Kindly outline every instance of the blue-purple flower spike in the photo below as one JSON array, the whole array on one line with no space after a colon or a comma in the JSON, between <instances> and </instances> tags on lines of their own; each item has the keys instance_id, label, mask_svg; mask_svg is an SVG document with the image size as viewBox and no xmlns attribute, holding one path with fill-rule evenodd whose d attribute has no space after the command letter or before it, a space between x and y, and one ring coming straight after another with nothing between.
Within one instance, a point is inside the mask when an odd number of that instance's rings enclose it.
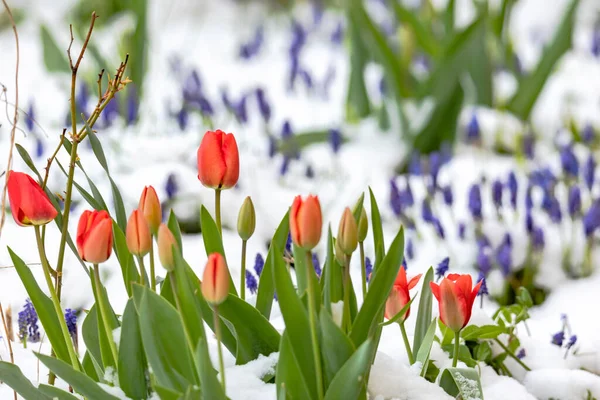
<instances>
[{"instance_id":1,"label":"blue-purple flower spike","mask_svg":"<svg viewBox=\"0 0 600 400\"><path fill-rule=\"evenodd\" d=\"M249 270L246 270L245 273L246 280L245 278L246 286L251 294L255 294L257 292L258 284L256 277Z\"/></svg>"},{"instance_id":2,"label":"blue-purple flower spike","mask_svg":"<svg viewBox=\"0 0 600 400\"><path fill-rule=\"evenodd\" d=\"M526 350L523 348L521 348L517 354L517 358L522 359L525 357L526 357Z\"/></svg>"},{"instance_id":3,"label":"blue-purple flower spike","mask_svg":"<svg viewBox=\"0 0 600 400\"><path fill-rule=\"evenodd\" d=\"M320 265L320 262L316 253L312 253L312 261L315 272L318 277L320 277L322 272Z\"/></svg>"},{"instance_id":4,"label":"blue-purple flower spike","mask_svg":"<svg viewBox=\"0 0 600 400\"><path fill-rule=\"evenodd\" d=\"M579 162L575 154L574 155L573 149L571 145L567 146L564 146L560 153L560 157L563 170L566 176L570 176L577 179L579 172Z\"/></svg>"},{"instance_id":5,"label":"blue-purple flower spike","mask_svg":"<svg viewBox=\"0 0 600 400\"><path fill-rule=\"evenodd\" d=\"M453 196L452 187L449 185L442 188L443 199L445 204L448 206L452 206L453 202Z\"/></svg>"},{"instance_id":6,"label":"blue-purple flower spike","mask_svg":"<svg viewBox=\"0 0 600 400\"><path fill-rule=\"evenodd\" d=\"M492 184L492 200L496 208L500 208L502 207L503 185L501 181L499 180L495 180Z\"/></svg>"},{"instance_id":7,"label":"blue-purple flower spike","mask_svg":"<svg viewBox=\"0 0 600 400\"><path fill-rule=\"evenodd\" d=\"M266 98L265 91L261 88L256 88L256 97L260 113L264 121L267 123L270 121L272 112L271 113L271 108Z\"/></svg>"},{"instance_id":8,"label":"blue-purple flower spike","mask_svg":"<svg viewBox=\"0 0 600 400\"><path fill-rule=\"evenodd\" d=\"M450 263L449 257L446 257L438 264L435 270L436 277L438 280L444 277L444 276L449 269L449 261Z\"/></svg>"},{"instance_id":9,"label":"blue-purple flower spike","mask_svg":"<svg viewBox=\"0 0 600 400\"><path fill-rule=\"evenodd\" d=\"M497 250L496 255L496 261L500 268L502 273L505 277L509 275L511 271L512 267L512 242L509 235L506 233L505 239Z\"/></svg>"},{"instance_id":10,"label":"blue-purple flower spike","mask_svg":"<svg viewBox=\"0 0 600 400\"><path fill-rule=\"evenodd\" d=\"M425 199L422 201L421 214L422 220L429 223L433 223L434 222L434 218L429 201L430 200Z\"/></svg>"},{"instance_id":11,"label":"blue-purple flower spike","mask_svg":"<svg viewBox=\"0 0 600 400\"><path fill-rule=\"evenodd\" d=\"M595 173L596 163L592 152L591 151L584 166L583 175L584 180L589 191L591 191L593 187L595 179Z\"/></svg>"},{"instance_id":12,"label":"blue-purple flower spike","mask_svg":"<svg viewBox=\"0 0 600 400\"><path fill-rule=\"evenodd\" d=\"M333 152L337 154L341 146L342 142L342 135L339 129L333 128L329 130L329 142L332 148Z\"/></svg>"},{"instance_id":13,"label":"blue-purple flower spike","mask_svg":"<svg viewBox=\"0 0 600 400\"><path fill-rule=\"evenodd\" d=\"M38 325L38 318L37 313L30 299L27 299L23 309L18 315L19 334L19 338L23 340L27 339L27 341L35 343L40 341L40 335Z\"/></svg>"},{"instance_id":14,"label":"blue-purple flower spike","mask_svg":"<svg viewBox=\"0 0 600 400\"><path fill-rule=\"evenodd\" d=\"M479 246L478 251L477 258L476 262L481 274L487 275L490 271L492 267L491 250L490 246L482 245L484 246Z\"/></svg>"},{"instance_id":15,"label":"blue-purple flower spike","mask_svg":"<svg viewBox=\"0 0 600 400\"><path fill-rule=\"evenodd\" d=\"M414 257L414 249L413 242L411 238L409 238L407 242L406 251L406 255L411 261Z\"/></svg>"},{"instance_id":16,"label":"blue-purple flower spike","mask_svg":"<svg viewBox=\"0 0 600 400\"><path fill-rule=\"evenodd\" d=\"M76 338L77 336L77 315L75 310L68 308L65 311L65 317L66 323L69 333L71 337Z\"/></svg>"},{"instance_id":17,"label":"blue-purple flower spike","mask_svg":"<svg viewBox=\"0 0 600 400\"><path fill-rule=\"evenodd\" d=\"M587 144L589 144L593 142L595 138L595 131L591 124L586 124L583 129L582 134L582 141Z\"/></svg>"},{"instance_id":18,"label":"blue-purple flower spike","mask_svg":"<svg viewBox=\"0 0 600 400\"><path fill-rule=\"evenodd\" d=\"M480 296L489 295L489 292L487 286L485 275L484 273L480 271L476 282L477 283L481 282L481 285L478 292L477 296Z\"/></svg>"},{"instance_id":19,"label":"blue-purple flower spike","mask_svg":"<svg viewBox=\"0 0 600 400\"><path fill-rule=\"evenodd\" d=\"M482 220L482 206L481 193L480 188L478 184L473 184L470 189L468 196L468 207L471 214L474 219L478 220Z\"/></svg>"},{"instance_id":20,"label":"blue-purple flower spike","mask_svg":"<svg viewBox=\"0 0 600 400\"><path fill-rule=\"evenodd\" d=\"M543 250L545 245L545 241L544 232L541 227L536 226L533 228L532 237L532 246L534 250L539 251Z\"/></svg>"},{"instance_id":21,"label":"blue-purple flower spike","mask_svg":"<svg viewBox=\"0 0 600 400\"><path fill-rule=\"evenodd\" d=\"M167 178L166 182L165 183L165 189L167 196L168 199L173 199L176 195L178 191L178 187L177 180L175 175L176 174L170 173Z\"/></svg>"},{"instance_id":22,"label":"blue-purple flower spike","mask_svg":"<svg viewBox=\"0 0 600 400\"><path fill-rule=\"evenodd\" d=\"M595 200L585 215L583 219L584 233L589 239L592 235L597 229L600 225L600 200Z\"/></svg>"},{"instance_id":23,"label":"blue-purple flower spike","mask_svg":"<svg viewBox=\"0 0 600 400\"><path fill-rule=\"evenodd\" d=\"M569 192L568 201L568 207L569 215L573 218L577 217L581 212L582 201L581 200L581 192L578 186L575 185L570 188Z\"/></svg>"},{"instance_id":24,"label":"blue-purple flower spike","mask_svg":"<svg viewBox=\"0 0 600 400\"><path fill-rule=\"evenodd\" d=\"M510 195L510 202L513 209L516 209L517 204L518 184L515 173L512 170L509 174L508 179L508 187Z\"/></svg>"},{"instance_id":25,"label":"blue-purple flower spike","mask_svg":"<svg viewBox=\"0 0 600 400\"><path fill-rule=\"evenodd\" d=\"M575 335L571 335L573 336L570 336L569 340L565 347L568 349L569 349L575 345L577 341L577 336Z\"/></svg>"},{"instance_id":26,"label":"blue-purple flower spike","mask_svg":"<svg viewBox=\"0 0 600 400\"><path fill-rule=\"evenodd\" d=\"M458 235L461 240L464 240L465 238L466 231L466 227L465 223L461 222L458 226Z\"/></svg>"},{"instance_id":27,"label":"blue-purple flower spike","mask_svg":"<svg viewBox=\"0 0 600 400\"><path fill-rule=\"evenodd\" d=\"M481 132L478 120L475 113L473 113L469 122L466 127L466 130L467 142L471 143L479 141L481 136Z\"/></svg>"},{"instance_id":28,"label":"blue-purple flower spike","mask_svg":"<svg viewBox=\"0 0 600 400\"><path fill-rule=\"evenodd\" d=\"M564 331L561 330L553 335L552 334L552 338L551 343L557 346L562 347L565 337Z\"/></svg>"},{"instance_id":29,"label":"blue-purple flower spike","mask_svg":"<svg viewBox=\"0 0 600 400\"><path fill-rule=\"evenodd\" d=\"M259 253L257 253L255 259L254 270L257 276L260 277L264 267L264 260L261 254Z\"/></svg>"},{"instance_id":30,"label":"blue-purple flower spike","mask_svg":"<svg viewBox=\"0 0 600 400\"><path fill-rule=\"evenodd\" d=\"M365 260L365 267L366 279L368 283L370 280L371 275L372 271L373 268L372 263L369 257L366 257Z\"/></svg>"}]
</instances>

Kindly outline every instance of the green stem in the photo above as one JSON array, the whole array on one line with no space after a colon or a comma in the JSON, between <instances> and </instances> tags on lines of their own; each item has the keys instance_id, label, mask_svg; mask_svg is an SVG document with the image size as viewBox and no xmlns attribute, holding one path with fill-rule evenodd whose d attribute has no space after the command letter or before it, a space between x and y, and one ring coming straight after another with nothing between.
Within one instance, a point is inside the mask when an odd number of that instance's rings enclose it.
<instances>
[{"instance_id":1,"label":"green stem","mask_svg":"<svg viewBox=\"0 0 600 400\"><path fill-rule=\"evenodd\" d=\"M409 361L411 365L415 362L408 338L404 324L404 320L403 322L399 322L399 324L404 343L407 353Z\"/></svg>"},{"instance_id":2,"label":"green stem","mask_svg":"<svg viewBox=\"0 0 600 400\"><path fill-rule=\"evenodd\" d=\"M322 373L320 351L319 345L317 337L316 316L317 311L314 297L315 293L314 280L311 274L315 274L313 266L311 252L307 250L306 254L307 260L306 264L307 268L308 294L309 321L313 351L313 355L317 382L318 398L323 400L323 388Z\"/></svg>"},{"instance_id":3,"label":"green stem","mask_svg":"<svg viewBox=\"0 0 600 400\"><path fill-rule=\"evenodd\" d=\"M221 384L224 392L226 392L226 384L225 371L223 359L221 340L221 327L220 320L218 312L218 306L214 304L214 311L213 313L214 319L215 335L217 339L218 354L221 379Z\"/></svg>"},{"instance_id":4,"label":"green stem","mask_svg":"<svg viewBox=\"0 0 600 400\"><path fill-rule=\"evenodd\" d=\"M180 303L179 299L177 295L177 288L175 280L175 273L171 272L170 271L169 276L172 290L173 294L173 298L175 299L175 303L180 315L183 315L183 310ZM188 342L188 346L192 354L195 354L195 346L191 339L187 327L184 322L184 333L186 337L186 341Z\"/></svg>"},{"instance_id":5,"label":"green stem","mask_svg":"<svg viewBox=\"0 0 600 400\"><path fill-rule=\"evenodd\" d=\"M156 292L156 279L155 270L154 249L154 242L152 239L151 243L150 256L150 273L151 289Z\"/></svg>"},{"instance_id":6,"label":"green stem","mask_svg":"<svg viewBox=\"0 0 600 400\"><path fill-rule=\"evenodd\" d=\"M363 302L365 298L367 293L366 274L365 263L364 246L364 242L360 242L359 244L361 263L362 288Z\"/></svg>"},{"instance_id":7,"label":"green stem","mask_svg":"<svg viewBox=\"0 0 600 400\"><path fill-rule=\"evenodd\" d=\"M221 210L220 212L221 206L220 202L221 194L221 190L222 189L219 188L215 189L215 214L216 224L220 235L222 236L221 214Z\"/></svg>"},{"instance_id":8,"label":"green stem","mask_svg":"<svg viewBox=\"0 0 600 400\"><path fill-rule=\"evenodd\" d=\"M140 268L140 284L145 287L146 271L145 266L143 261L143 257L142 256L138 256L138 261Z\"/></svg>"},{"instance_id":9,"label":"green stem","mask_svg":"<svg viewBox=\"0 0 600 400\"><path fill-rule=\"evenodd\" d=\"M45 254L44 247L41 237L39 226L35 226L35 232L38 249L44 275L58 319L73 368L77 371L80 371L80 366L79 361L74 349L72 340L67 327L62 308L50 275L48 261Z\"/></svg>"},{"instance_id":10,"label":"green stem","mask_svg":"<svg viewBox=\"0 0 600 400\"><path fill-rule=\"evenodd\" d=\"M246 246L247 242L246 240L242 240L242 245L241 266L240 288L240 296L242 300L245 300L245 284L246 262Z\"/></svg>"},{"instance_id":11,"label":"green stem","mask_svg":"<svg viewBox=\"0 0 600 400\"><path fill-rule=\"evenodd\" d=\"M454 369L457 365L459 356L460 333L460 331L456 331L455 333L454 344L454 355L453 359L452 366Z\"/></svg>"},{"instance_id":12,"label":"green stem","mask_svg":"<svg viewBox=\"0 0 600 400\"><path fill-rule=\"evenodd\" d=\"M350 256L345 256L344 276L343 287L344 294L343 295L343 309L342 324L342 328L347 334L350 330L350 324L351 326L350 317L350 273L349 269L350 261Z\"/></svg>"},{"instance_id":13,"label":"green stem","mask_svg":"<svg viewBox=\"0 0 600 400\"><path fill-rule=\"evenodd\" d=\"M495 342L506 352L508 356L512 358L521 366L527 371L531 371L531 369L518 358L507 346L502 343L499 339L495 338Z\"/></svg>"},{"instance_id":14,"label":"green stem","mask_svg":"<svg viewBox=\"0 0 600 400\"><path fill-rule=\"evenodd\" d=\"M108 309L107 305L104 300L102 289L102 285L99 274L99 268L98 264L93 264L93 271L96 289L97 301L99 308L100 314L102 319L110 349L115 363L115 369L118 364L118 354L115 343L113 337L110 321L108 317Z\"/></svg>"}]
</instances>

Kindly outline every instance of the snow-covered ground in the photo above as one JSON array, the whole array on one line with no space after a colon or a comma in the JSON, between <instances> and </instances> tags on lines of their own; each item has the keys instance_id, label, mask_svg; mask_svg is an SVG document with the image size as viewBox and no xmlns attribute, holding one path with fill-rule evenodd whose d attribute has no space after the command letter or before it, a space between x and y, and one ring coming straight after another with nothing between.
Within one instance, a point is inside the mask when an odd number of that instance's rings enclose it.
<instances>
[{"instance_id":1,"label":"snow-covered ground","mask_svg":"<svg viewBox=\"0 0 600 400\"><path fill-rule=\"evenodd\" d=\"M296 194L314 193L320 196L325 222L335 228L344 207L349 206L371 185L381 209L387 244L401 225L389 205L390 183L395 167L408 151L394 131L381 133L374 119L350 126L344 124L344 105L349 66L345 49L329 39L342 17L328 10L319 25L314 26L310 7L300 6L294 15L310 31L300 62L310 73L316 86L311 92L299 81L294 93L288 92L290 17L282 14L266 17L263 7L226 1L184 2L150 1L149 71L138 125L128 126L119 119L109 128L98 130L112 173L123 194L128 213L134 208L144 185L154 185L161 199L167 199L166 181L174 175L178 188L175 210L180 217L194 218L201 203L213 211L213 193L197 181L196 149L207 126L194 115L182 132L170 114L181 105L181 84L193 68L199 72L203 90L217 110L214 126L235 134L240 148L241 172L238 187L223 193L223 225L234 228L239 206L247 195L252 196L257 212L257 231L247 246L250 261L259 252L266 255L266 244ZM573 259L579 264L583 256L583 232L581 226L572 227L568 221L556 228L547 218L535 216L545 231L546 244L536 283L552 291L543 305L531 310L530 335L520 328L519 336L526 355L523 361L534 370L528 373L507 361L514 378L497 375L489 366L480 365L485 399L586 398L587 391L600 398L600 324L595 307L600 281L598 273L587 279L568 280L560 266L561 243L573 243ZM508 208L499 222L491 205L489 186L484 186L484 230L495 248L508 230L513 238L512 258L517 265L527 253L523 206L528 167L484 149L459 144L451 161L440 171L440 184L453 186L454 202L450 209L438 198L434 204L445 230L445 240L438 239L433 227L417 220L418 235L409 234L415 246L415 257L408 261L409 275L420 273L449 255L451 271L476 273L473 267L477 252L467 205L468 188L483 176L490 182L515 170L519 184L517 213ZM580 128L589 123L600 127L600 60L590 53L593 23L600 10L600 2L590 0L581 2L572 50L561 61L532 113L533 128L545 139L537 142L535 165L548 165L559 174L561 161L552 141L569 114ZM14 2L28 12L19 29L21 49L20 107L27 111L30 103L34 104L36 128L29 133L22 114L16 140L35 156L41 139L43 150L34 160L40 171L58 141L68 108L68 76L45 72L38 30L40 22L49 24L61 48L68 46L68 22L63 16L73 2L63 1L49 9L41 0ZM368 389L373 398L440 399L447 395L437 386L422 379L408 365L399 330L394 325L385 327ZM515 7L510 26L517 51L525 69L533 68L544 44L549 40L568 1L522 0ZM40 281L42 277L32 229L18 227L9 215L1 237L0 256L0 302L12 306L14 317L28 298L6 251L7 245L23 258ZM300 160L291 160L287 174L280 176L281 154L269 159L267 131L278 136L286 119L295 132L338 127L348 141L335 155L328 143L303 149ZM226 352L228 394L231 399L275 399L275 387L259 380L276 362L277 354L238 367ZM67 252L63 296L65 308L86 309L93 301L85 273L72 255ZM242 126L224 112L220 93L224 87L234 100L261 86L274 112L267 127L259 113L255 95L247 101L249 121ZM510 138L524 129L509 116L476 108L485 143L490 144L499 128ZM11 31L0 33L0 82L6 86L9 102L14 97L14 45ZM121 310L127 298L115 256L101 270L114 309ZM39 344L30 344L26 350L15 344L15 361L32 381L45 381L47 371L30 352ZM107 200L111 197L109 183L88 146L82 145L78 157ZM125 18L115 21L112 27L94 32L92 40L109 56L117 47L116 34L132 24ZM199 275L206 259L201 235L184 236L183 255ZM570 327L578 338L574 354L551 344L552 334L561 329L561 314L567 314ZM264 23L265 45L258 56L248 61L238 59L238 48ZM233 230L224 230L224 240L231 273L239 282L240 240ZM50 262L56 260L60 232L50 223L46 237ZM0 118L0 153L3 161L8 152L9 123L3 112ZM486 322L498 306L486 298L482 310L475 306L473 323ZM370 65L366 75L375 100L381 70ZM54 167L49 182L52 189L59 193L65 185L64 174ZM417 200L422 199L426 189L421 177L409 178ZM432 356L439 368L449 365L448 356L435 345ZM459 3L458 23L469 20L469 0ZM78 217L86 207L82 201L73 211L70 230L74 234ZM499 76L500 92L510 92L514 82L510 77ZM491 276L488 282L491 293L499 290L503 278ZM467 224L467 241L460 240L457 233L459 220ZM271 321L279 330L285 327L276 306ZM330 70L336 71L326 97L322 87ZM84 74L95 75L90 56L84 59ZM352 278L360 281L358 257L353 258ZM374 257L371 234L365 242L367 256ZM29 170L15 153L14 170ZM461 133L472 115L469 108L461 118ZM12 390L0 384L0 398L8 398ZM588 150L575 147L582 164ZM313 167L315 178L305 177L306 166ZM592 196L583 194L584 210L589 206ZM0 347L1 359L9 358L5 346ZM325 251L323 244L316 249L322 261ZM179 73L173 70L173 59L179 59ZM398 185L403 188L405 177L398 177ZM413 212L420 216L420 201ZM213 340L210 354L217 355ZM65 153L58 158L66 165ZM598 196L598 184L591 193ZM75 179L83 183L81 173Z\"/></svg>"}]
</instances>

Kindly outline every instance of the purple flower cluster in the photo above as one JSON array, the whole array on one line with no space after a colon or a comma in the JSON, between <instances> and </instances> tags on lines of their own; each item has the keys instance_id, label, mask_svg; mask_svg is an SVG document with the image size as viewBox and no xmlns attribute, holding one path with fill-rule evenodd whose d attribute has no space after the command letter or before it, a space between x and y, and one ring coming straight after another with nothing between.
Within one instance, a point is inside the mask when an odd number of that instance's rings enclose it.
<instances>
[{"instance_id":1,"label":"purple flower cluster","mask_svg":"<svg viewBox=\"0 0 600 400\"><path fill-rule=\"evenodd\" d=\"M38 318L37 313L30 299L27 299L25 304L23 310L18 313L18 323L19 331L18 336L21 341L27 341L35 343L40 341L40 336L38 324Z\"/></svg>"}]
</instances>

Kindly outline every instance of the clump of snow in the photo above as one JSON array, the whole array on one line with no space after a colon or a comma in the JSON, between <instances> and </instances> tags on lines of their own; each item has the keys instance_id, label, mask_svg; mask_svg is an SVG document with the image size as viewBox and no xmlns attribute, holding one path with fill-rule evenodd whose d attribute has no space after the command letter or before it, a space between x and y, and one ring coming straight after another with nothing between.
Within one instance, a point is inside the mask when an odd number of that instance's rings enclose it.
<instances>
[{"instance_id":1,"label":"clump of snow","mask_svg":"<svg viewBox=\"0 0 600 400\"><path fill-rule=\"evenodd\" d=\"M339 300L341 301L339 301L335 303L331 303L331 308L332 318L336 325L341 326L343 314L343 301Z\"/></svg>"},{"instance_id":2,"label":"clump of snow","mask_svg":"<svg viewBox=\"0 0 600 400\"><path fill-rule=\"evenodd\" d=\"M523 400L535 400L536 398L528 392L524 386L520 382L513 378L506 376L500 376L490 367L481 362L478 367L480 371L480 381L482 385L484 398L487 400L504 400L508 398Z\"/></svg>"},{"instance_id":3,"label":"clump of snow","mask_svg":"<svg viewBox=\"0 0 600 400\"><path fill-rule=\"evenodd\" d=\"M131 398L127 397L125 393L122 390L122 389L116 386L112 386L102 383L98 383L99 386L106 392L116 397L121 400L131 400Z\"/></svg>"},{"instance_id":4,"label":"clump of snow","mask_svg":"<svg viewBox=\"0 0 600 400\"><path fill-rule=\"evenodd\" d=\"M267 384L261 379L266 376L274 375L279 353L275 352L267 356L261 355L255 360L243 365L239 365L226 368L226 387L228 397L233 400L254 400L270 399L276 397L276 388L274 384Z\"/></svg>"},{"instance_id":5,"label":"clump of snow","mask_svg":"<svg viewBox=\"0 0 600 400\"><path fill-rule=\"evenodd\" d=\"M570 370L554 368L548 368L532 371L527 374L523 383L529 392L539 399L554 398L564 400L578 400L588 398L588 393L595 398L600 398L600 377L587 371L579 370Z\"/></svg>"},{"instance_id":6,"label":"clump of snow","mask_svg":"<svg viewBox=\"0 0 600 400\"><path fill-rule=\"evenodd\" d=\"M104 374L104 381L109 383L115 386L119 386L117 370L116 372L115 368L109 366L105 369Z\"/></svg>"},{"instance_id":7,"label":"clump of snow","mask_svg":"<svg viewBox=\"0 0 600 400\"><path fill-rule=\"evenodd\" d=\"M112 331L113 340L115 343L118 351L120 343L121 327L119 326Z\"/></svg>"},{"instance_id":8,"label":"clump of snow","mask_svg":"<svg viewBox=\"0 0 600 400\"><path fill-rule=\"evenodd\" d=\"M455 380L460 387L461 388L461 392L463 396L463 400L481 400L481 397L479 395L479 386L477 381L464 377L462 374L455 372L451 374Z\"/></svg>"}]
</instances>

